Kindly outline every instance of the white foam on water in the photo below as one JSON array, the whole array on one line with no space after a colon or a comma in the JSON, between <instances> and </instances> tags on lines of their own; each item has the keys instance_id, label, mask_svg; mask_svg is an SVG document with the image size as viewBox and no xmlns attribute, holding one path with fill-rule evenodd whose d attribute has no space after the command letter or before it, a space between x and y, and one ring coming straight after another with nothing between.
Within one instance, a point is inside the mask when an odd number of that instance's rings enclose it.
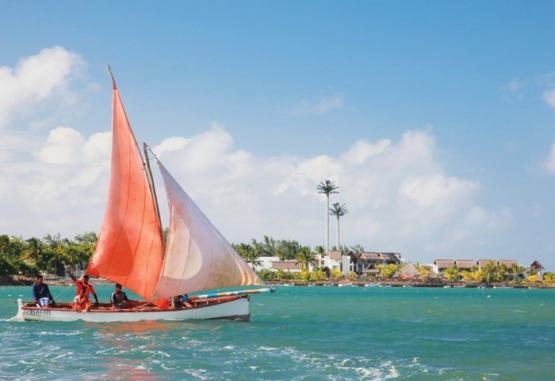
<instances>
[{"instance_id":1,"label":"white foam on water","mask_svg":"<svg viewBox=\"0 0 555 381\"><path fill-rule=\"evenodd\" d=\"M183 370L185 373L197 379L203 380L207 380L210 378L204 373L208 372L204 369L192 369L188 368Z\"/></svg>"},{"instance_id":2,"label":"white foam on water","mask_svg":"<svg viewBox=\"0 0 555 381\"><path fill-rule=\"evenodd\" d=\"M82 334L82 332L80 331L43 331L39 332L40 337L41 336L73 336Z\"/></svg>"},{"instance_id":3,"label":"white foam on water","mask_svg":"<svg viewBox=\"0 0 555 381\"><path fill-rule=\"evenodd\" d=\"M70 351L71 352L68 352L60 354L59 355L54 357L54 359L59 359L64 358L70 356L72 356L74 353Z\"/></svg>"},{"instance_id":4,"label":"white foam on water","mask_svg":"<svg viewBox=\"0 0 555 381\"><path fill-rule=\"evenodd\" d=\"M159 350L144 350L143 352L145 353L162 356L162 357L169 358L171 357L171 355L163 351Z\"/></svg>"},{"instance_id":5,"label":"white foam on water","mask_svg":"<svg viewBox=\"0 0 555 381\"><path fill-rule=\"evenodd\" d=\"M278 350L278 348L270 347L260 346L256 349L263 351L273 351Z\"/></svg>"},{"instance_id":6,"label":"white foam on water","mask_svg":"<svg viewBox=\"0 0 555 381\"><path fill-rule=\"evenodd\" d=\"M496 379L501 375L497 373L483 373L481 379L483 381L492 381Z\"/></svg>"},{"instance_id":7,"label":"white foam on water","mask_svg":"<svg viewBox=\"0 0 555 381\"><path fill-rule=\"evenodd\" d=\"M18 314L16 314L16 315L10 318L4 319L0 319L0 321L9 322L22 322L25 320Z\"/></svg>"}]
</instances>

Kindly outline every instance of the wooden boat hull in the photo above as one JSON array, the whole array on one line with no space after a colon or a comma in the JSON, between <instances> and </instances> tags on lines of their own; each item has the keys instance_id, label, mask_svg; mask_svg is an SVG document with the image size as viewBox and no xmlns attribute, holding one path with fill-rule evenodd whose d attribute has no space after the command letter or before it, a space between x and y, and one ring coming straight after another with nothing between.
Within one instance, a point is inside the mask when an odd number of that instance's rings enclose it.
<instances>
[{"instance_id":1,"label":"wooden boat hull","mask_svg":"<svg viewBox=\"0 0 555 381\"><path fill-rule=\"evenodd\" d=\"M148 310L140 309L118 310L113 311L107 309L97 310L93 309L88 312L81 312L65 308L46 308L46 309L25 305L21 299L18 299L18 312L15 319L26 321L76 321L80 320L90 322L133 322L145 320L167 320L171 321L213 319L250 320L250 301L248 296L241 296L243 297L229 298L221 300L211 301L188 308L167 310L153 309Z\"/></svg>"}]
</instances>

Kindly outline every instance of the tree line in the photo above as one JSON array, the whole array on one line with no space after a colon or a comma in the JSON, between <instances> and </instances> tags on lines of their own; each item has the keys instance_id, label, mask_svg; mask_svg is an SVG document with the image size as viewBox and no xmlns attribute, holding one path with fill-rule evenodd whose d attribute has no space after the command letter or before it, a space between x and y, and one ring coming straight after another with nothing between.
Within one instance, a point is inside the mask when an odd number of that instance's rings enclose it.
<instances>
[{"instance_id":1,"label":"tree line","mask_svg":"<svg viewBox=\"0 0 555 381\"><path fill-rule=\"evenodd\" d=\"M94 252L98 235L92 231L70 238L64 238L59 235L48 235L42 238L31 238L27 239L17 236L0 235L0 276L20 275L27 276L34 276L40 273L49 273L64 277L66 267L71 267L79 269L85 269L90 258ZM234 249L249 263L256 269L260 264L260 257L265 256L277 257L281 260L295 260L306 269L317 263L319 256L325 255L325 250L321 245L314 248L302 244L295 240L278 240L264 235L262 240L253 239L249 242L233 244ZM347 251L346 246L342 251Z\"/></svg>"},{"instance_id":2,"label":"tree line","mask_svg":"<svg viewBox=\"0 0 555 381\"><path fill-rule=\"evenodd\" d=\"M94 252L97 239L96 233L92 232L77 235L71 239L63 238L59 235L48 235L42 238L32 238L26 239L16 236L0 235L0 276L18 275L31 276L46 272L60 276L65 275L65 270L67 266L80 269L86 268L89 259Z\"/></svg>"}]
</instances>

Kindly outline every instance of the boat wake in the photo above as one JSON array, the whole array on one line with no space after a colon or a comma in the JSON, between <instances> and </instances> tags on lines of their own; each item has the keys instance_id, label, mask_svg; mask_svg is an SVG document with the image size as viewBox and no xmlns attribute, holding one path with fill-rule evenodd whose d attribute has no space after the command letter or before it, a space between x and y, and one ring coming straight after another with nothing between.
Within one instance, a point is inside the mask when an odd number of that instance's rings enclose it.
<instances>
[{"instance_id":1,"label":"boat wake","mask_svg":"<svg viewBox=\"0 0 555 381\"><path fill-rule=\"evenodd\" d=\"M23 318L19 313L14 316L10 318L2 319L0 319L0 322L21 322L25 320Z\"/></svg>"}]
</instances>

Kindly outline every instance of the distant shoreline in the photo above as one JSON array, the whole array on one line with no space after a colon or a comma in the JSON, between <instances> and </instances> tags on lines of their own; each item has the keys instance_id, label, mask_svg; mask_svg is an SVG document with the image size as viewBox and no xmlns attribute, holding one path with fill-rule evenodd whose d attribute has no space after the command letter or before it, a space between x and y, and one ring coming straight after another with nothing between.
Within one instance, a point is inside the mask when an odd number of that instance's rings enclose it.
<instances>
[{"instance_id":1,"label":"distant shoreline","mask_svg":"<svg viewBox=\"0 0 555 381\"><path fill-rule=\"evenodd\" d=\"M447 282L443 280L437 279L429 281L411 280L382 280L378 279L358 280L353 280L345 279L339 280L309 281L284 279L280 280L265 281L265 284L277 286L281 285L303 287L343 287L347 286L360 287L394 287L398 288L407 287L436 288L504 288L527 289L531 288L538 289L555 289L555 285L549 285L527 282L516 283L506 282L497 282L488 284L476 282ZM21 276L15 276L9 277L5 276L0 278L0 286L28 286L33 284L34 280L33 278ZM50 279L44 279L46 283L52 286L72 286L74 282L69 278L52 278ZM93 283L98 285L105 284L113 284L113 282L102 279L94 278Z\"/></svg>"},{"instance_id":2,"label":"distant shoreline","mask_svg":"<svg viewBox=\"0 0 555 381\"><path fill-rule=\"evenodd\" d=\"M35 280L33 277L17 276L2 276L0 279L0 286L29 286L33 284ZM61 277L59 278L48 278L44 279L45 283L51 286L71 286L74 284L70 277ZM108 281L103 279L93 278L94 284L112 284L115 282Z\"/></svg>"},{"instance_id":3,"label":"distant shoreline","mask_svg":"<svg viewBox=\"0 0 555 381\"><path fill-rule=\"evenodd\" d=\"M311 287L315 286L322 287L342 287L346 286L363 287L395 287L399 288L406 287L445 288L513 288L526 289L530 288L547 289L555 289L555 285L538 284L526 282L515 284L504 282L497 282L488 284L471 282L447 282L440 280L426 282L417 280L360 280L320 281L316 282L296 280L284 280L280 281L266 281L266 285L283 285L305 287Z\"/></svg>"}]
</instances>

